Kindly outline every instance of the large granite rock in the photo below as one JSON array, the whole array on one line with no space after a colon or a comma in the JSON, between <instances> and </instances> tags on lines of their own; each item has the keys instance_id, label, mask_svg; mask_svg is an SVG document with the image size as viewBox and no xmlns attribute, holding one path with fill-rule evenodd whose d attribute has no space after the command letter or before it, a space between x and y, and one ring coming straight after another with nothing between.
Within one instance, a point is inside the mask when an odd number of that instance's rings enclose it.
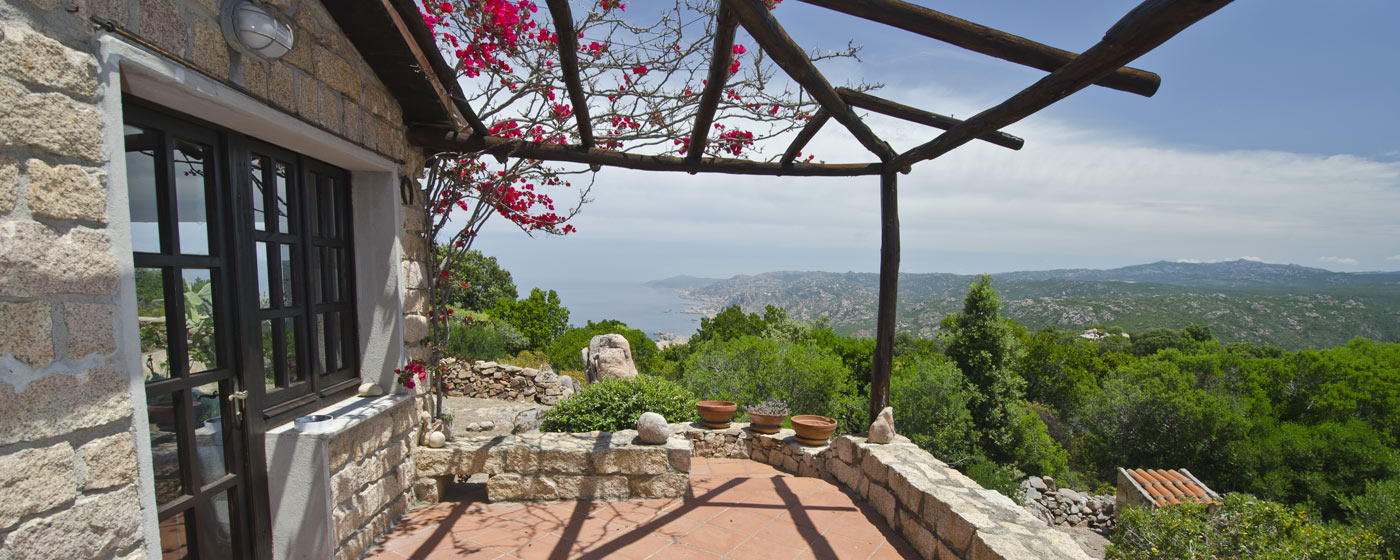
<instances>
[{"instance_id":1,"label":"large granite rock","mask_svg":"<svg viewBox=\"0 0 1400 560\"><path fill-rule=\"evenodd\" d=\"M605 334L593 337L590 342L585 363L586 373L590 383L613 378L630 378L638 375L629 343L621 334Z\"/></svg>"}]
</instances>

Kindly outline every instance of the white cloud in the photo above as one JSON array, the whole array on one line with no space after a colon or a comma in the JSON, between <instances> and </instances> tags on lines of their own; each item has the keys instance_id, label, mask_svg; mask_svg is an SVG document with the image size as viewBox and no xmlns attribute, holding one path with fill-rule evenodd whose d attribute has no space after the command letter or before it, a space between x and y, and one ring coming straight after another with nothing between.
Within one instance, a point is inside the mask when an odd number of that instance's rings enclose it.
<instances>
[{"instance_id":1,"label":"white cloud","mask_svg":"<svg viewBox=\"0 0 1400 560\"><path fill-rule=\"evenodd\" d=\"M1244 260L1254 262L1266 262L1262 258L1254 256L1241 256L1239 260Z\"/></svg>"},{"instance_id":2,"label":"white cloud","mask_svg":"<svg viewBox=\"0 0 1400 560\"><path fill-rule=\"evenodd\" d=\"M1386 256L1386 260L1391 261L1400 261L1400 255L1395 255L1387 257Z\"/></svg>"},{"instance_id":3,"label":"white cloud","mask_svg":"<svg viewBox=\"0 0 1400 560\"><path fill-rule=\"evenodd\" d=\"M1319 254L1384 255L1400 233L1400 164L1347 155L1321 155L1259 150L1215 151L1156 143L1140 137L1038 115L1007 130L1028 140L1018 153L977 141L898 178L903 271L990 272L1021 269L1139 264L1183 254L1225 259L1230 255L1268 255L1271 262L1314 262ZM604 255L615 255L645 279L661 270L708 274L754 273L780 269L875 271L878 260L879 216L878 178L785 178L633 172L611 169L600 172L591 203L576 223L581 232L560 243L531 241L508 229L483 239L482 250L502 256L507 266L532 261L581 270ZM871 161L875 159L833 121L816 137L808 151L831 162ZM870 125L900 151L933 138L936 130L872 115ZM888 98L965 115L981 105L934 90L883 92ZM1355 258L1333 257L1322 262L1355 265ZM769 150L779 152L786 143L780 138Z\"/></svg>"},{"instance_id":4,"label":"white cloud","mask_svg":"<svg viewBox=\"0 0 1400 560\"><path fill-rule=\"evenodd\" d=\"M1350 266L1356 266L1360 262L1356 259L1347 257L1323 256L1317 260L1328 263Z\"/></svg>"}]
</instances>

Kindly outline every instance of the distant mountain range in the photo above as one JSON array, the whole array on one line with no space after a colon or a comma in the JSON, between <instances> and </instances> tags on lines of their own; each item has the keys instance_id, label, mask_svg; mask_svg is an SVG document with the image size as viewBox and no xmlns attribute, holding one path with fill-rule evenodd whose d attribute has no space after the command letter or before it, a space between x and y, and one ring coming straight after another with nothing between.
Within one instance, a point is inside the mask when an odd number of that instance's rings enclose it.
<instances>
[{"instance_id":1,"label":"distant mountain range","mask_svg":"<svg viewBox=\"0 0 1400 560\"><path fill-rule=\"evenodd\" d=\"M1082 269L1008 272L992 275L1003 300L1003 313L1032 330L1051 325L1071 330L1112 324L1133 332L1155 327L1182 328L1193 323L1210 326L1220 340L1274 345L1289 349L1333 347L1358 336L1379 340L1400 340L1400 272L1343 273L1308 267L1241 260L1215 263L1160 262L1106 270ZM710 315L734 303L751 312L773 304L806 321L826 313L839 333L873 336L878 275L873 273L787 272L737 276L722 280L682 277L650 282L654 286L672 289L700 303L697 309ZM941 319L960 309L963 297L976 275L930 274L901 274L897 329L925 337L936 336Z\"/></svg>"}]
</instances>

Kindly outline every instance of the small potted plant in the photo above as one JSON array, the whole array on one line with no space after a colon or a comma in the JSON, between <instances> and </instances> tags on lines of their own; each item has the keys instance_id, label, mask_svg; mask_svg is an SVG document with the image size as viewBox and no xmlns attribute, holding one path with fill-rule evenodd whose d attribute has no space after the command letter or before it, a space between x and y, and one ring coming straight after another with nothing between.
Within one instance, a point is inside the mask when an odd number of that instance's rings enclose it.
<instances>
[{"instance_id":1,"label":"small potted plant","mask_svg":"<svg viewBox=\"0 0 1400 560\"><path fill-rule=\"evenodd\" d=\"M760 403L745 408L751 422L750 429L757 433L770 434L776 434L781 428L781 424L790 412L788 405L780 400L766 400Z\"/></svg>"},{"instance_id":2,"label":"small potted plant","mask_svg":"<svg viewBox=\"0 0 1400 560\"><path fill-rule=\"evenodd\" d=\"M715 429L724 429L729 427L734 414L737 409L737 404L730 401L707 400L696 402L697 411L702 419L702 423L706 428Z\"/></svg>"},{"instance_id":3,"label":"small potted plant","mask_svg":"<svg viewBox=\"0 0 1400 560\"><path fill-rule=\"evenodd\" d=\"M792 424L796 433L795 438L800 444L812 446L825 445L834 432L837 426L837 421L831 418L817 415L795 415L791 417Z\"/></svg>"}]
</instances>

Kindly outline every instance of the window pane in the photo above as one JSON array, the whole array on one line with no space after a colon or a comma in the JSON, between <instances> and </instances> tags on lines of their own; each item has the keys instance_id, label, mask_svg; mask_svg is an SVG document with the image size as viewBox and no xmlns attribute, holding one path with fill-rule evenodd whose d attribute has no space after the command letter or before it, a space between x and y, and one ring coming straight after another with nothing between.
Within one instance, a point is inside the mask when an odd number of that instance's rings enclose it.
<instances>
[{"instance_id":1,"label":"window pane","mask_svg":"<svg viewBox=\"0 0 1400 560\"><path fill-rule=\"evenodd\" d=\"M334 224L334 228L329 229L326 234L329 237L335 237L343 240L346 236L346 227L348 223L348 218L347 197L341 187L340 183L333 178L327 176L326 180L327 190L333 203L332 212L335 217Z\"/></svg>"},{"instance_id":2,"label":"window pane","mask_svg":"<svg viewBox=\"0 0 1400 560\"><path fill-rule=\"evenodd\" d=\"M341 275L339 255L340 257L340 250L328 247L327 252L328 259L325 264L326 268L324 275L324 283L323 290L326 302L335 302L340 301L339 280Z\"/></svg>"},{"instance_id":3,"label":"window pane","mask_svg":"<svg viewBox=\"0 0 1400 560\"><path fill-rule=\"evenodd\" d=\"M216 315L215 285L209 269L184 269L182 276L189 370L190 374L213 369L218 367L215 324Z\"/></svg>"},{"instance_id":4,"label":"window pane","mask_svg":"<svg viewBox=\"0 0 1400 560\"><path fill-rule=\"evenodd\" d=\"M284 307L291 307L295 305L295 289L293 272L292 249L293 246L289 244L281 244L279 252L279 266L281 278L282 303Z\"/></svg>"},{"instance_id":5,"label":"window pane","mask_svg":"<svg viewBox=\"0 0 1400 560\"><path fill-rule=\"evenodd\" d=\"M179 420L176 408L176 399L178 395L189 395L184 391L177 392L148 397L147 403L150 437L157 504L164 504L183 495L185 491L180 474L181 470L181 455L178 450L178 440L176 429Z\"/></svg>"},{"instance_id":6,"label":"window pane","mask_svg":"<svg viewBox=\"0 0 1400 560\"><path fill-rule=\"evenodd\" d=\"M209 484L227 473L225 461L224 437L225 429L223 425L221 411L222 399L216 398L196 398L197 421L195 425L196 454L200 476L200 485ZM202 391L206 395L214 395L214 387L209 387L206 391Z\"/></svg>"},{"instance_id":7,"label":"window pane","mask_svg":"<svg viewBox=\"0 0 1400 560\"><path fill-rule=\"evenodd\" d=\"M254 155L250 157L250 179L251 195L254 217L254 228L258 231L266 231L265 195L266 196L264 181L267 162L266 156Z\"/></svg>"},{"instance_id":8,"label":"window pane","mask_svg":"<svg viewBox=\"0 0 1400 560\"><path fill-rule=\"evenodd\" d=\"M319 180L320 189L322 198L323 210L325 213L321 235L327 237L336 237L340 216L337 211L337 194L331 183L326 177L322 176Z\"/></svg>"},{"instance_id":9,"label":"window pane","mask_svg":"<svg viewBox=\"0 0 1400 560\"><path fill-rule=\"evenodd\" d=\"M313 247L311 253L312 257L311 262L311 268L306 276L311 291L310 300L317 303L325 303L325 297L322 287L322 275L324 256L327 250L325 247Z\"/></svg>"},{"instance_id":10,"label":"window pane","mask_svg":"<svg viewBox=\"0 0 1400 560\"><path fill-rule=\"evenodd\" d=\"M196 512L200 553L198 557L202 560L218 560L231 559L233 552L230 536L229 497L231 490L213 497L209 502L201 503Z\"/></svg>"},{"instance_id":11,"label":"window pane","mask_svg":"<svg viewBox=\"0 0 1400 560\"><path fill-rule=\"evenodd\" d=\"M278 388L276 381L276 366L274 348L274 334L272 321L268 320L264 320L260 322L260 333L262 352L262 370L264 374L265 386L265 391L270 393Z\"/></svg>"},{"instance_id":12,"label":"window pane","mask_svg":"<svg viewBox=\"0 0 1400 560\"><path fill-rule=\"evenodd\" d=\"M331 373L341 368L342 360L339 321L339 313L332 312L323 314L325 331L323 349L323 353L325 357L325 373Z\"/></svg>"},{"instance_id":13,"label":"window pane","mask_svg":"<svg viewBox=\"0 0 1400 560\"><path fill-rule=\"evenodd\" d=\"M163 271L158 268L136 268L135 273L135 280L138 305L138 321L142 367L146 383L170 378L170 371L168 355L168 328Z\"/></svg>"},{"instance_id":14,"label":"window pane","mask_svg":"<svg viewBox=\"0 0 1400 560\"><path fill-rule=\"evenodd\" d=\"M181 254L209 255L208 192L206 176L214 170L208 167L210 150L208 146L178 138L175 143L173 154L174 173L176 184L176 193L179 240Z\"/></svg>"},{"instance_id":15,"label":"window pane","mask_svg":"<svg viewBox=\"0 0 1400 560\"><path fill-rule=\"evenodd\" d=\"M255 242L256 265L259 299L259 308L264 309L268 309L272 307L270 288L271 283L269 275L268 260L269 250L267 242Z\"/></svg>"},{"instance_id":16,"label":"window pane","mask_svg":"<svg viewBox=\"0 0 1400 560\"><path fill-rule=\"evenodd\" d=\"M289 178L290 169L289 164L277 161L275 174L278 221L278 232L291 233L290 224L290 216L294 208L291 204Z\"/></svg>"},{"instance_id":17,"label":"window pane","mask_svg":"<svg viewBox=\"0 0 1400 560\"><path fill-rule=\"evenodd\" d=\"M184 560L192 556L188 539L186 516L191 512L182 512L160 522L159 528L162 560Z\"/></svg>"},{"instance_id":18,"label":"window pane","mask_svg":"<svg viewBox=\"0 0 1400 560\"><path fill-rule=\"evenodd\" d=\"M285 360L287 375L290 384L302 380L302 372L298 365L298 339L295 318L289 317L283 319L285 342L286 356Z\"/></svg>"},{"instance_id":19,"label":"window pane","mask_svg":"<svg viewBox=\"0 0 1400 560\"><path fill-rule=\"evenodd\" d=\"M155 151L158 147L158 133L129 125L124 125L129 209L131 222L133 251L155 253L161 252L157 190L157 180Z\"/></svg>"}]
</instances>

